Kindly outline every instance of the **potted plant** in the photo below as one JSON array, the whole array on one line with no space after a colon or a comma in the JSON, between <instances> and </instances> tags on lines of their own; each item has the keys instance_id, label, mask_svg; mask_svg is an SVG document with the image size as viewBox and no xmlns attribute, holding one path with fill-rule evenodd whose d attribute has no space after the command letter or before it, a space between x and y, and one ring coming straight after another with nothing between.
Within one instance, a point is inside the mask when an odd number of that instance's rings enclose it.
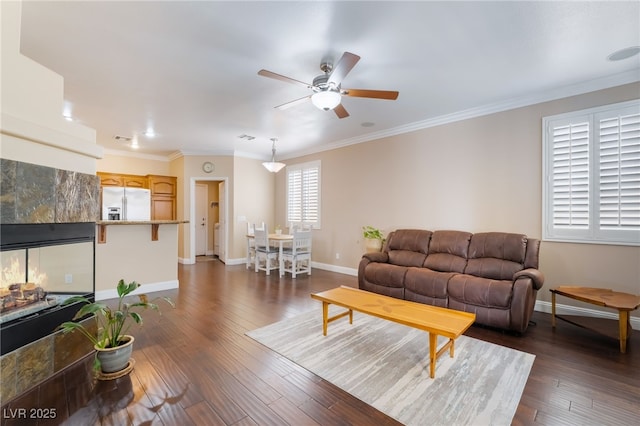
<instances>
[{"instance_id":1,"label":"potted plant","mask_svg":"<svg viewBox=\"0 0 640 426\"><path fill-rule=\"evenodd\" d=\"M385 238L380 230L371 226L363 226L363 236L365 240L366 250L368 252L372 252L381 251Z\"/></svg>"},{"instance_id":2,"label":"potted plant","mask_svg":"<svg viewBox=\"0 0 640 426\"><path fill-rule=\"evenodd\" d=\"M125 369L129 363L134 337L126 334L133 322L142 325L143 320L140 314L134 310L135 308L150 309L160 312L158 305L149 301L146 294L138 294L138 301L127 304L123 298L141 286L136 281L126 284L122 278L117 284L118 304L114 309L101 302L93 302L82 296L75 296L66 300L63 305L79 302L84 304L75 315L73 319L77 320L93 314L97 324L97 332L94 336L82 323L73 321L65 322L60 326L64 333L79 331L90 340L96 350L94 369L103 373L113 373ZM167 297L162 297L167 303L174 307L173 301Z\"/></svg>"}]
</instances>

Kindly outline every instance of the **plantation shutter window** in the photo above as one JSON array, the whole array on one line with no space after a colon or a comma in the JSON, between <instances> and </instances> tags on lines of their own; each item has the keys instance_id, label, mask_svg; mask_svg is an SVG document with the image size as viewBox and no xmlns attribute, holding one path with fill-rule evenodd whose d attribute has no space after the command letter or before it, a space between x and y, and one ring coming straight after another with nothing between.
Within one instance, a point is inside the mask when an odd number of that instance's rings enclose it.
<instances>
[{"instance_id":1,"label":"plantation shutter window","mask_svg":"<svg viewBox=\"0 0 640 426\"><path fill-rule=\"evenodd\" d=\"M543 238L550 240L633 245L640 245L640 100L633 101L550 117L543 118Z\"/></svg>"},{"instance_id":2,"label":"plantation shutter window","mask_svg":"<svg viewBox=\"0 0 640 426\"><path fill-rule=\"evenodd\" d=\"M300 222L312 225L313 228L320 229L320 161L308 163L287 167L287 220L289 223L294 222Z\"/></svg>"}]
</instances>

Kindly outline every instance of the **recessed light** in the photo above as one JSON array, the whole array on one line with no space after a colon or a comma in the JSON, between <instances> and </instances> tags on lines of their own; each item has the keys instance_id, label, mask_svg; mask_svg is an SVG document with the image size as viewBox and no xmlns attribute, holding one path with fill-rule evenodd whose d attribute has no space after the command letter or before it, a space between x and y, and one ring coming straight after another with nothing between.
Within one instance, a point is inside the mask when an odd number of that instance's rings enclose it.
<instances>
[{"instance_id":1,"label":"recessed light","mask_svg":"<svg viewBox=\"0 0 640 426\"><path fill-rule=\"evenodd\" d=\"M633 47L628 47L617 51L609 55L607 58L610 61L620 61L634 56L640 54L640 46L631 46Z\"/></svg>"}]
</instances>

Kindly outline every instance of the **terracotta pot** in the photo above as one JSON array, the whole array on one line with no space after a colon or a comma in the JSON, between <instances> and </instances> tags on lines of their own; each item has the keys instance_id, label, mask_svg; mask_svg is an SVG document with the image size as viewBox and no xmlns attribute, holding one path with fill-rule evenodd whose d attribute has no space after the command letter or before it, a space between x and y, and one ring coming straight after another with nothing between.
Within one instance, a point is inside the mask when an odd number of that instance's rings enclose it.
<instances>
[{"instance_id":1,"label":"terracotta pot","mask_svg":"<svg viewBox=\"0 0 640 426\"><path fill-rule=\"evenodd\" d=\"M128 364L132 353L134 337L129 335L126 335L121 338L126 343L114 348L101 348L94 346L97 352L97 356L101 364L101 369L103 373L111 373L123 370Z\"/></svg>"}]
</instances>

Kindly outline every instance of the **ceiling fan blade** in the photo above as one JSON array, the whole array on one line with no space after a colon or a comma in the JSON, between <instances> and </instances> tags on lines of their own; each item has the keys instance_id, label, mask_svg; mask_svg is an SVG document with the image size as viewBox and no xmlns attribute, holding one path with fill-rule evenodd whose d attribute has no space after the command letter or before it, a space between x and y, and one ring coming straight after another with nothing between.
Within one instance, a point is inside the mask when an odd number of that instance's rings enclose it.
<instances>
[{"instance_id":1,"label":"ceiling fan blade","mask_svg":"<svg viewBox=\"0 0 640 426\"><path fill-rule=\"evenodd\" d=\"M346 110L342 104L340 104L334 108L334 111L338 117L339 119L345 118L349 116L349 114Z\"/></svg>"},{"instance_id":2,"label":"ceiling fan blade","mask_svg":"<svg viewBox=\"0 0 640 426\"><path fill-rule=\"evenodd\" d=\"M342 94L346 96L356 97L373 98L391 100L396 100L400 92L394 91L389 91L358 89L343 89Z\"/></svg>"},{"instance_id":3,"label":"ceiling fan blade","mask_svg":"<svg viewBox=\"0 0 640 426\"><path fill-rule=\"evenodd\" d=\"M309 84L300 81L263 69L258 72L258 75L282 81L289 83L304 86L305 88L309 88L313 87Z\"/></svg>"},{"instance_id":4,"label":"ceiling fan blade","mask_svg":"<svg viewBox=\"0 0 640 426\"><path fill-rule=\"evenodd\" d=\"M334 83L337 87L360 59L360 56L354 54L349 52L345 52L341 58L335 66L332 71L329 78L328 83Z\"/></svg>"},{"instance_id":5,"label":"ceiling fan blade","mask_svg":"<svg viewBox=\"0 0 640 426\"><path fill-rule=\"evenodd\" d=\"M277 109L283 110L300 104L304 102L305 102L311 98L311 95L310 95L303 97L274 107Z\"/></svg>"}]
</instances>

